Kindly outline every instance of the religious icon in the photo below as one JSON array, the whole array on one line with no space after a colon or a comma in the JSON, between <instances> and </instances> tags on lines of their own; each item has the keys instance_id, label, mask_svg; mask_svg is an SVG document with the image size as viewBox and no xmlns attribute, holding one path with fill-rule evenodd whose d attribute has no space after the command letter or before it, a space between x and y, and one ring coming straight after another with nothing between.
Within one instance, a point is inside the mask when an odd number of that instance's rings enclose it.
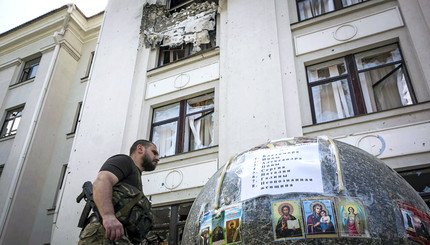
<instances>
[{"instance_id":1,"label":"religious icon","mask_svg":"<svg viewBox=\"0 0 430 245\"><path fill-rule=\"evenodd\" d=\"M337 202L338 222L339 223L340 235L342 237L370 237L370 234L368 230L367 224L367 220L364 208L360 201L356 199L350 198L339 198Z\"/></svg>"},{"instance_id":2,"label":"religious icon","mask_svg":"<svg viewBox=\"0 0 430 245\"><path fill-rule=\"evenodd\" d=\"M225 211L223 210L218 213L213 214L212 217L212 243L210 244L217 245L226 244L225 238L224 235L224 227Z\"/></svg>"},{"instance_id":3,"label":"religious icon","mask_svg":"<svg viewBox=\"0 0 430 245\"><path fill-rule=\"evenodd\" d=\"M202 218L200 226L200 245L209 245L210 243L210 235L212 220L212 215L213 211L211 212L205 213Z\"/></svg>"},{"instance_id":4,"label":"religious icon","mask_svg":"<svg viewBox=\"0 0 430 245\"><path fill-rule=\"evenodd\" d=\"M275 241L281 240L294 239L299 239L304 238L302 216L299 199L292 199L290 200L284 200L272 202L272 217Z\"/></svg>"},{"instance_id":5,"label":"religious icon","mask_svg":"<svg viewBox=\"0 0 430 245\"><path fill-rule=\"evenodd\" d=\"M310 238L319 237L336 237L337 235L336 223L332 205L332 201L331 198L311 198L303 199L302 201L305 219L306 221L306 236Z\"/></svg>"},{"instance_id":6,"label":"religious icon","mask_svg":"<svg viewBox=\"0 0 430 245\"><path fill-rule=\"evenodd\" d=\"M209 227L206 227L206 228L200 231L200 245L209 245Z\"/></svg>"},{"instance_id":7,"label":"religious icon","mask_svg":"<svg viewBox=\"0 0 430 245\"><path fill-rule=\"evenodd\" d=\"M240 222L239 218L236 219L227 221L226 224L227 229L226 233L227 239L227 244L229 244L236 243L241 241L240 230L240 225L239 227Z\"/></svg>"},{"instance_id":8,"label":"religious icon","mask_svg":"<svg viewBox=\"0 0 430 245\"><path fill-rule=\"evenodd\" d=\"M403 222L405 229L407 237L411 240L421 244L430 244L430 234L429 229L430 225L430 216L425 212L411 205L399 202L398 203L403 218Z\"/></svg>"},{"instance_id":9,"label":"religious icon","mask_svg":"<svg viewBox=\"0 0 430 245\"><path fill-rule=\"evenodd\" d=\"M242 208L241 204L235 204L225 208L225 218L226 236L227 244L240 244L242 243L241 236L241 224Z\"/></svg>"},{"instance_id":10,"label":"religious icon","mask_svg":"<svg viewBox=\"0 0 430 245\"><path fill-rule=\"evenodd\" d=\"M412 212L407 210L401 210L404 222L404 225L405 229L410 231L415 232L415 229L413 223L413 218L414 216Z\"/></svg>"}]
</instances>

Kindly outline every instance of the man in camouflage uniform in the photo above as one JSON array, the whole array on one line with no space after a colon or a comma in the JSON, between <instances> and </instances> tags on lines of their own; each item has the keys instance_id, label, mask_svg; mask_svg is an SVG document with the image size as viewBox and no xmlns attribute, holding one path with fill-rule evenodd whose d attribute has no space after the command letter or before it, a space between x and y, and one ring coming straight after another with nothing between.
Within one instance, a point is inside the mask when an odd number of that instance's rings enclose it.
<instances>
[{"instance_id":1,"label":"man in camouflage uniform","mask_svg":"<svg viewBox=\"0 0 430 245\"><path fill-rule=\"evenodd\" d=\"M138 140L130 147L130 156L120 154L110 157L102 166L93 185L93 197L102 219L103 224L100 223L94 215L90 217L89 224L81 231L79 245L92 244L109 244L114 241L118 244L132 244L134 236L139 229L135 229L135 226L128 226L129 220L138 215L142 216L142 210L146 211L144 218L149 220L143 224L139 217L141 228L145 226L145 233L149 230L152 224L152 219L150 216L150 203L144 195L142 190L141 175L142 171L151 171L155 169L159 160L157 148L152 142L145 140ZM118 216L118 210L125 204L131 201L134 197L140 195L140 200L133 207L126 215ZM143 237L147 234L136 234ZM132 227L131 231L128 227Z\"/></svg>"}]
</instances>

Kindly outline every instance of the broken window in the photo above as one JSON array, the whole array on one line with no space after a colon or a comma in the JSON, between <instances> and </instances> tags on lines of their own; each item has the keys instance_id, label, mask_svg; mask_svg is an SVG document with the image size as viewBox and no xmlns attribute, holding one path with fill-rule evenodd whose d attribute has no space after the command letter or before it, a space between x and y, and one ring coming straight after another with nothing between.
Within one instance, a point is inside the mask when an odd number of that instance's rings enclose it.
<instances>
[{"instance_id":1,"label":"broken window","mask_svg":"<svg viewBox=\"0 0 430 245\"><path fill-rule=\"evenodd\" d=\"M157 66L161 66L173 62L216 46L216 16L218 8L216 1L174 1L167 4L182 2L174 10L168 11L165 6L153 5L145 5L143 11L142 24L141 29L144 36L145 47L159 50Z\"/></svg>"},{"instance_id":2,"label":"broken window","mask_svg":"<svg viewBox=\"0 0 430 245\"><path fill-rule=\"evenodd\" d=\"M185 44L180 45L182 46L176 47L160 47L159 52L158 66L161 66L189 56L196 53L215 47L215 31L212 31L209 35L209 42L204 44L200 44L199 46L195 47L191 43Z\"/></svg>"},{"instance_id":3,"label":"broken window","mask_svg":"<svg viewBox=\"0 0 430 245\"><path fill-rule=\"evenodd\" d=\"M24 66L23 70L19 79L17 83L19 83L35 78L39 65L41 58L42 57L38 57L38 58L27 61Z\"/></svg>"},{"instance_id":4,"label":"broken window","mask_svg":"<svg viewBox=\"0 0 430 245\"><path fill-rule=\"evenodd\" d=\"M1 130L0 137L1 138L13 135L15 135L17 131L21 118L24 107L21 107L7 111L5 119Z\"/></svg>"},{"instance_id":5,"label":"broken window","mask_svg":"<svg viewBox=\"0 0 430 245\"><path fill-rule=\"evenodd\" d=\"M391 45L329 61L307 67L308 83L314 123L319 123L341 119L363 114L377 112L409 105L416 103L412 88L409 80L404 62L397 44Z\"/></svg>"},{"instance_id":6,"label":"broken window","mask_svg":"<svg viewBox=\"0 0 430 245\"><path fill-rule=\"evenodd\" d=\"M297 0L297 7L300 21L304 20L324 14L330 12L337 10L356 4L363 2L368 0Z\"/></svg>"},{"instance_id":7,"label":"broken window","mask_svg":"<svg viewBox=\"0 0 430 245\"><path fill-rule=\"evenodd\" d=\"M214 93L204 95L200 96L157 108L154 108L151 135L151 139L157 147L160 157L169 156L184 152L192 151L209 147L214 145Z\"/></svg>"}]
</instances>

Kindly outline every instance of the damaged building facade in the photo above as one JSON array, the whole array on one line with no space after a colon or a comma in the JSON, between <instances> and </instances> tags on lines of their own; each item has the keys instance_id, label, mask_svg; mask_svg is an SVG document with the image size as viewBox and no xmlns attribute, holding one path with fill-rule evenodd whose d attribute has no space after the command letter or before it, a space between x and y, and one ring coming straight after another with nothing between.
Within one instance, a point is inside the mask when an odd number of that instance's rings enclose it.
<instances>
[{"instance_id":1,"label":"damaged building facade","mask_svg":"<svg viewBox=\"0 0 430 245\"><path fill-rule=\"evenodd\" d=\"M54 11L59 17L69 13L68 24L55 31L50 23L51 13L0 35L0 92L2 128L0 142L0 164L3 170L0 180L2 220L1 242L19 241L23 244L76 244L80 230L76 226L84 204L75 202L84 181L93 180L104 161L113 154L128 153L128 148L138 138L151 139L158 147L161 157L157 170L143 174L144 191L153 204L155 219L154 230L167 244L179 244L190 206L207 180L235 154L270 140L289 137L325 135L361 148L381 159L407 179L428 202L430 154L430 3L425 0L326 0L268 1L220 0L216 1L128 0L109 2L103 15L90 18L79 16L80 12L65 9ZM17 236L24 219L29 234ZM62 39L57 51L52 40L59 32ZM31 32L35 25L47 31L44 36ZM16 86L21 76L30 76L29 81ZM37 203L33 209L26 209L23 204ZM57 71L64 75L61 80L55 80ZM54 51L60 54L55 60L50 59ZM46 43L37 43L41 36L46 37ZM41 233L37 224L43 224L45 231ZM35 39L21 38L27 33Z\"/></svg>"}]
</instances>

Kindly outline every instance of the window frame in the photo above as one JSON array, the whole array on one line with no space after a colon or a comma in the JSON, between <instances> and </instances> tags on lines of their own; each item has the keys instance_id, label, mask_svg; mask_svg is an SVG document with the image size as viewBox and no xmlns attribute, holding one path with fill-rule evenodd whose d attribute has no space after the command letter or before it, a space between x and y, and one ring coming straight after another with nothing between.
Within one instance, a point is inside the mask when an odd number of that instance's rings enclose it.
<instances>
[{"instance_id":1,"label":"window frame","mask_svg":"<svg viewBox=\"0 0 430 245\"><path fill-rule=\"evenodd\" d=\"M164 206L154 207L154 209L161 208L169 208L170 212L169 223L159 224L154 224L152 230L149 232L153 233L158 234L157 231L164 231L168 230L169 235L169 239L166 239L169 245L177 245L182 243L181 241L180 232L179 232L181 228L184 229L186 221L186 218L185 220L181 220L180 214L179 210L181 205L189 205L190 210L193 202L191 201L192 202L187 202L175 204L168 206ZM187 213L187 217L188 219L189 212Z\"/></svg>"},{"instance_id":2,"label":"window frame","mask_svg":"<svg viewBox=\"0 0 430 245\"><path fill-rule=\"evenodd\" d=\"M311 19L328 14L339 10L353 6L364 2L371 1L369 0L363 0L360 2L353 4L345 6L343 6L342 0L333 0L334 10L330 11L317 15L313 16L308 18L302 19L300 13L299 2L309 1L307 0L296 0L296 8L298 20L299 22L304 21Z\"/></svg>"},{"instance_id":3,"label":"window frame","mask_svg":"<svg viewBox=\"0 0 430 245\"><path fill-rule=\"evenodd\" d=\"M5 111L5 115L4 117L2 126L0 130L0 139L10 137L16 135L19 125L21 121L23 112L25 107L26 106L22 105L7 110ZM3 136L3 131L9 121L12 121L11 129L5 132ZM20 118L18 125L15 130L13 130L15 122L17 118ZM17 112L17 115L20 114L19 116L15 116L12 118L8 118L11 113L14 114L12 113Z\"/></svg>"},{"instance_id":4,"label":"window frame","mask_svg":"<svg viewBox=\"0 0 430 245\"><path fill-rule=\"evenodd\" d=\"M2 175L2 174L4 170L5 164L0 164L0 179Z\"/></svg>"},{"instance_id":5,"label":"window frame","mask_svg":"<svg viewBox=\"0 0 430 245\"><path fill-rule=\"evenodd\" d=\"M409 176L407 175L411 176L415 175L416 172L418 176L422 175L417 173L419 172L424 172L424 174L428 174L430 172L430 168L428 167L421 167L423 168L418 168L406 170L398 171L396 172L407 182L411 185L411 186L417 193L425 202L430 209L430 192L421 191L417 190L417 184L423 184L420 182L417 183L417 179L415 178L412 179L407 177Z\"/></svg>"},{"instance_id":6,"label":"window frame","mask_svg":"<svg viewBox=\"0 0 430 245\"><path fill-rule=\"evenodd\" d=\"M188 97L179 101L153 108L150 130L150 140L153 141L154 131L154 127L165 125L170 123L177 122L176 134L175 145L176 143L175 152L173 155L168 155L162 156L159 158L174 156L178 154L200 150L201 149L189 150L190 146L188 146L188 150L185 152L185 142L191 143L191 141L185 139L185 133L186 121L187 117L197 114L202 113L202 116L198 118L204 117L215 112L215 91L210 92L191 97ZM201 110L194 112L187 113L187 101L203 96L211 94L214 102L211 108ZM154 112L156 109L175 104L179 104L179 115L174 117L163 120L154 123L155 116ZM203 147L202 149L208 148L213 146Z\"/></svg>"},{"instance_id":7,"label":"window frame","mask_svg":"<svg viewBox=\"0 0 430 245\"><path fill-rule=\"evenodd\" d=\"M12 85L14 85L22 83L36 78L38 69L40 65L41 60L41 56L37 56L37 57L30 59L29 59L25 62L23 67L20 73L19 78L15 84ZM34 75L35 76L31 76L32 72L35 67L37 67L36 71ZM37 61L36 63L32 64L31 63L35 61Z\"/></svg>"},{"instance_id":8,"label":"window frame","mask_svg":"<svg viewBox=\"0 0 430 245\"><path fill-rule=\"evenodd\" d=\"M68 165L67 163L65 164L63 164L61 170L59 177L55 194L51 208L46 211L50 212L55 211L56 208L58 203L58 198L62 189L64 181L66 177Z\"/></svg>"},{"instance_id":9,"label":"window frame","mask_svg":"<svg viewBox=\"0 0 430 245\"><path fill-rule=\"evenodd\" d=\"M77 108L75 113L75 117L74 118L72 127L70 133L67 134L67 136L74 135L76 132L77 127L80 121L80 117L82 110L82 106L83 102L81 101L79 102L78 103Z\"/></svg>"},{"instance_id":10,"label":"window frame","mask_svg":"<svg viewBox=\"0 0 430 245\"><path fill-rule=\"evenodd\" d=\"M95 51L92 51L90 54L90 56L88 62L86 71L84 75L81 79L82 80L88 79L92 66L94 59Z\"/></svg>"},{"instance_id":11,"label":"window frame","mask_svg":"<svg viewBox=\"0 0 430 245\"><path fill-rule=\"evenodd\" d=\"M397 42L359 52L356 52L339 57L314 64L305 66L308 92L313 125L331 122L355 117L365 115L376 113L393 109L401 108L406 106L397 107L385 110L369 112L367 111L362 87L360 81L360 74L365 72L382 68L388 66L399 65L383 77L376 83L371 86L373 87L398 70L402 68L404 73L405 79L410 95L411 95L412 105L417 103L416 97L410 78L404 57L400 46ZM312 88L318 86L325 84L329 84L342 79L346 79L351 97L351 101L353 109L353 116L341 118L321 122L317 122L317 118L315 109L314 98ZM362 53L371 51L395 45L399 51L401 60L387 63L366 68L359 70L356 63L355 55ZM329 62L338 59L343 59L345 63L347 73L333 77L310 82L308 68L312 66Z\"/></svg>"},{"instance_id":12,"label":"window frame","mask_svg":"<svg viewBox=\"0 0 430 245\"><path fill-rule=\"evenodd\" d=\"M197 52L193 52L193 45L192 43L182 44L182 45L178 47L160 46L158 49L158 55L156 63L157 63L156 68L160 67L180 61L211 50L216 47L216 30L212 30L214 31L209 31L210 43L200 45L201 50ZM171 58L175 51L176 52L184 50L184 55L181 57L175 58ZM165 57L166 53L169 53L169 62L164 62Z\"/></svg>"}]
</instances>

